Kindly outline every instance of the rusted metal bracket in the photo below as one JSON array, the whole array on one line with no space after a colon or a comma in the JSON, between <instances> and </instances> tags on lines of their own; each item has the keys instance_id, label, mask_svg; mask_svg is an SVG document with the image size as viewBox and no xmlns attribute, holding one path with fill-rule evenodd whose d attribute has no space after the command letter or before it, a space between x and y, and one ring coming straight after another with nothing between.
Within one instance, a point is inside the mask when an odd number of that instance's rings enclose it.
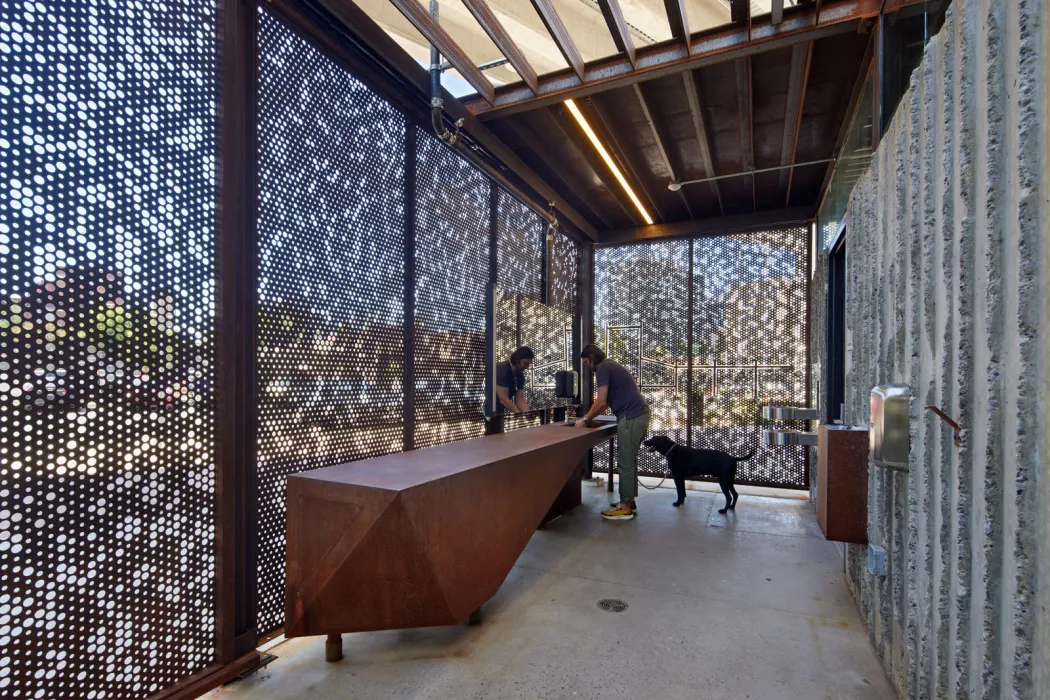
<instances>
[{"instance_id":1,"label":"rusted metal bracket","mask_svg":"<svg viewBox=\"0 0 1050 700\"><path fill-rule=\"evenodd\" d=\"M938 407L929 405L925 407L939 417L946 423L952 427L954 432L954 443L957 448L961 446L961 426Z\"/></svg>"}]
</instances>

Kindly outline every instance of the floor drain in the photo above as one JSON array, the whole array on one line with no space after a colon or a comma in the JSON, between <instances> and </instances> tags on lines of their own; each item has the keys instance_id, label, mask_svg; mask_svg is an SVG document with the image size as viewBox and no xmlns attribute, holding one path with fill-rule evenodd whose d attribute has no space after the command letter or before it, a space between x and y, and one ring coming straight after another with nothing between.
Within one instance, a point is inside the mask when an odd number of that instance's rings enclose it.
<instances>
[{"instance_id":1,"label":"floor drain","mask_svg":"<svg viewBox=\"0 0 1050 700\"><path fill-rule=\"evenodd\" d=\"M597 604L600 609L604 611L617 613L622 612L627 609L628 606L626 602L616 599L601 599Z\"/></svg>"}]
</instances>

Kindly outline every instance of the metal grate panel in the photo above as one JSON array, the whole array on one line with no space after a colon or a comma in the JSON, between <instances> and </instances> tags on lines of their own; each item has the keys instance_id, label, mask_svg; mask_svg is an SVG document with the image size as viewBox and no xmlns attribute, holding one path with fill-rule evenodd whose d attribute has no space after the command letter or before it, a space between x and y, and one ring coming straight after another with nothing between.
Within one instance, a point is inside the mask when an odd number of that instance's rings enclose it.
<instances>
[{"instance_id":1,"label":"metal grate panel","mask_svg":"<svg viewBox=\"0 0 1050 700\"><path fill-rule=\"evenodd\" d=\"M694 446L724 450L733 454L745 454L753 446L760 448L755 458L739 465L737 480L784 487L808 488L804 447L766 447L761 442L762 427L803 427L803 423L762 425L759 408L767 403L806 406L806 341L807 229L799 228L694 240L694 250L694 339L692 429Z\"/></svg>"},{"instance_id":2,"label":"metal grate panel","mask_svg":"<svg viewBox=\"0 0 1050 700\"><path fill-rule=\"evenodd\" d=\"M521 298L521 337L535 352L534 364L528 372L527 395L530 406L534 408L548 408L572 405L572 399L556 397L555 373L560 370L572 370L572 315L564 310L545 305L527 298Z\"/></svg>"},{"instance_id":3,"label":"metal grate panel","mask_svg":"<svg viewBox=\"0 0 1050 700\"><path fill-rule=\"evenodd\" d=\"M526 398L531 409L549 408L572 405L572 399L555 397L555 373L560 370L572 369L572 329L573 317L563 309L554 308L515 293L496 287L494 291L494 337L495 359L498 363L507 360L520 342L532 348L535 354L533 366L526 373Z\"/></svg>"},{"instance_id":4,"label":"metal grate panel","mask_svg":"<svg viewBox=\"0 0 1050 700\"><path fill-rule=\"evenodd\" d=\"M0 697L143 698L213 663L215 644L215 483L213 413L214 228L216 201L216 6L211 2L144 4L49 2L0 4L0 178L4 193L0 206L0 568Z\"/></svg>"},{"instance_id":5,"label":"metal grate panel","mask_svg":"<svg viewBox=\"0 0 1050 700\"><path fill-rule=\"evenodd\" d=\"M762 425L760 405L806 405L806 356L807 230L799 228L698 239L692 242L657 243L598 250L595 256L595 339L609 355L633 372L653 411L650 433L667 435L679 442L741 454L759 446L757 457L739 467L738 481L790 488L807 488L805 447L766 448L760 444L762 427L803 427L803 423ZM688 354L689 245L693 245L693 354ZM639 460L640 474L666 475L664 459L643 452ZM595 469L607 469L608 447L595 449ZM688 376L692 371L692 386L687 415Z\"/></svg>"},{"instance_id":6,"label":"metal grate panel","mask_svg":"<svg viewBox=\"0 0 1050 700\"><path fill-rule=\"evenodd\" d=\"M542 287L545 219L502 188L497 188L496 232L497 236L497 284L504 289L521 294L536 301L542 301Z\"/></svg>"},{"instance_id":7,"label":"metal grate panel","mask_svg":"<svg viewBox=\"0 0 1050 700\"><path fill-rule=\"evenodd\" d=\"M688 367L687 336L689 283L688 274L689 244L686 240L643 244L598 250L595 255L595 328L598 342L612 359L624 365L634 376L651 409L650 435L663 434L681 442L686 442L686 388L683 379ZM660 476L669 473L661 456L643 450L639 456L639 473ZM595 467L602 468L604 450L596 452Z\"/></svg>"},{"instance_id":8,"label":"metal grate panel","mask_svg":"<svg viewBox=\"0 0 1050 700\"><path fill-rule=\"evenodd\" d=\"M578 281L580 252L579 245L567 236L561 233L556 233L550 245L549 269L549 290L548 303L552 306L563 309L574 315L578 312Z\"/></svg>"},{"instance_id":9,"label":"metal grate panel","mask_svg":"<svg viewBox=\"0 0 1050 700\"><path fill-rule=\"evenodd\" d=\"M259 403L258 456L258 624L261 635L280 627L284 622L285 485L288 474L402 450L403 444L403 274L405 119L398 111L281 22L262 11L259 28L259 313L258 360Z\"/></svg>"},{"instance_id":10,"label":"metal grate panel","mask_svg":"<svg viewBox=\"0 0 1050 700\"><path fill-rule=\"evenodd\" d=\"M481 436L484 432L483 414L485 347L486 290L489 279L489 180L477 169L427 133L419 129L417 154L416 253L416 323L414 349L416 377L414 402L416 419L415 444L417 448Z\"/></svg>"}]
</instances>

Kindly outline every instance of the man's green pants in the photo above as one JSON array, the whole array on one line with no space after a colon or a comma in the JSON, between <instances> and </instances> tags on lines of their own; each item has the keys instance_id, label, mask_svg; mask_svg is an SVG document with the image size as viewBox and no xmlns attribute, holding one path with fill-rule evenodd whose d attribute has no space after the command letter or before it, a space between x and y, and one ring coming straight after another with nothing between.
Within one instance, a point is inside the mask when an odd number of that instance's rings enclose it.
<instances>
[{"instance_id":1,"label":"man's green pants","mask_svg":"<svg viewBox=\"0 0 1050 700\"><path fill-rule=\"evenodd\" d=\"M647 408L644 413L635 418L619 418L617 422L617 457L620 473L619 492L621 501L634 501L637 496L637 465L638 455L642 442L646 437L651 414Z\"/></svg>"}]
</instances>

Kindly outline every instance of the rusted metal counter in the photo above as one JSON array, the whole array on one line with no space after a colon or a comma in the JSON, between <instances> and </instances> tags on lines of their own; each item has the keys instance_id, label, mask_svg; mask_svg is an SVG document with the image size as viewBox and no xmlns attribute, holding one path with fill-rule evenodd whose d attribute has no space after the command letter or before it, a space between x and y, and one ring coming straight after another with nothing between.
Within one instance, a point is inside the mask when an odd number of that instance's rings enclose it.
<instances>
[{"instance_id":1,"label":"rusted metal counter","mask_svg":"<svg viewBox=\"0 0 1050 700\"><path fill-rule=\"evenodd\" d=\"M291 475L287 487L286 637L329 634L328 659L341 658L341 633L411 628L457 624L473 616L495 594L533 534L564 490L588 450L615 433L615 424L579 430L557 423Z\"/></svg>"}]
</instances>

